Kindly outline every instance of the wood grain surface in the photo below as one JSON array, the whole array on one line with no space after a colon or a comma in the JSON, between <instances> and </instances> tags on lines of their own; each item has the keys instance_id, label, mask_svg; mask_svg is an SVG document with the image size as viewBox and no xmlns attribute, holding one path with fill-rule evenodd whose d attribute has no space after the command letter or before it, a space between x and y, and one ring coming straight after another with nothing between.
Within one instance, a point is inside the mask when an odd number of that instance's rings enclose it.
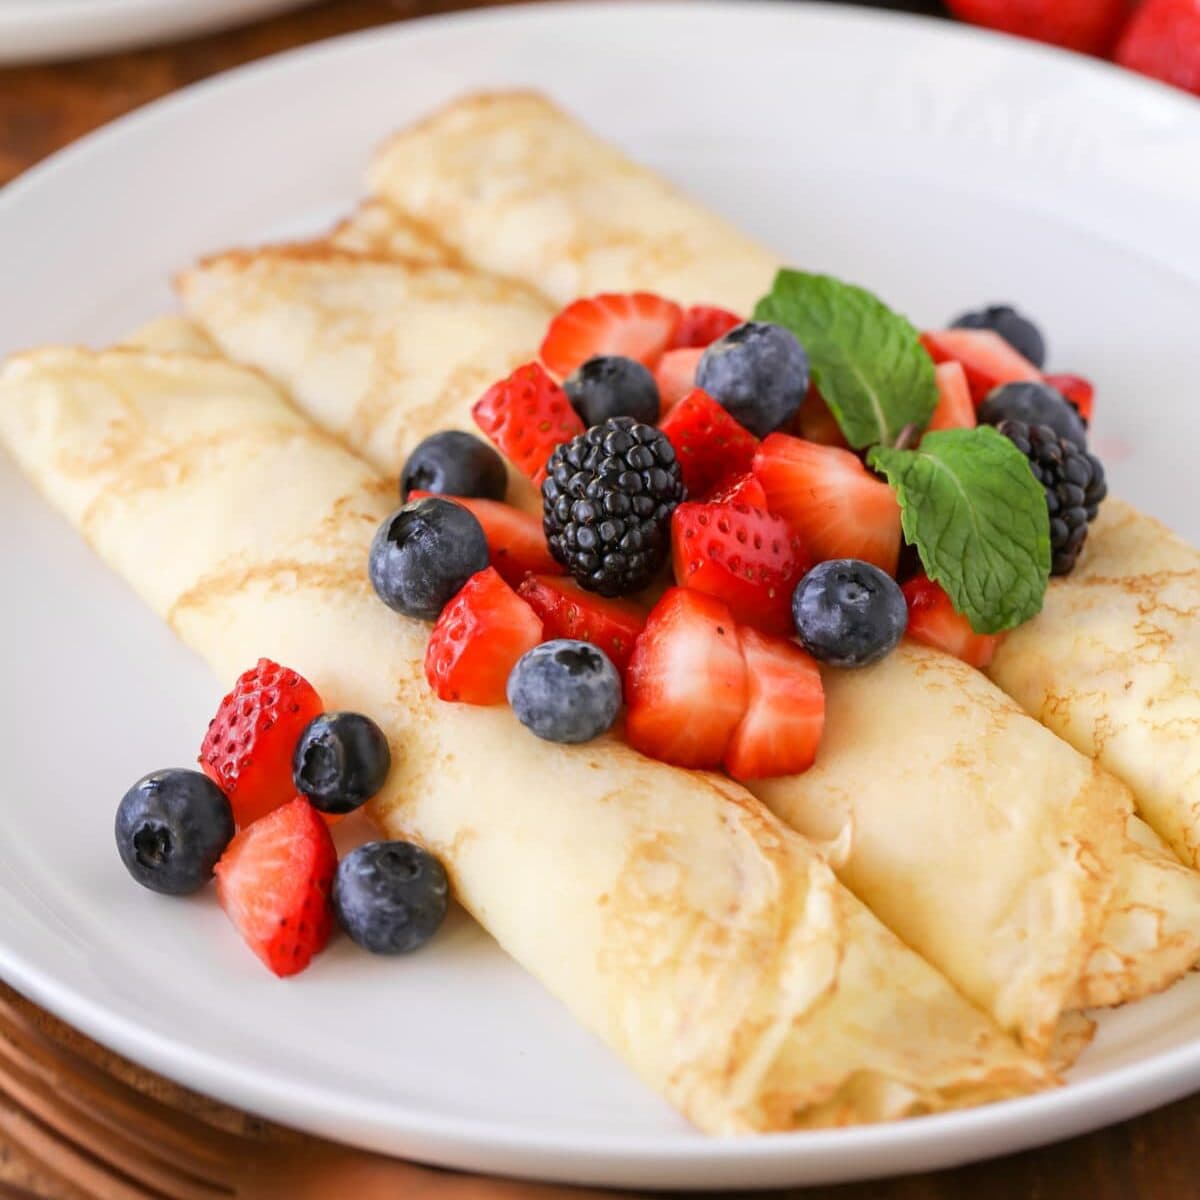
<instances>
[{"instance_id":1,"label":"wood grain surface","mask_svg":"<svg viewBox=\"0 0 1200 1200\"><path fill-rule=\"evenodd\" d=\"M401 20L481 6L460 0L334 0L251 26L169 46L84 61L0 70L0 183L7 182L29 166L96 127L157 97L241 63L334 35ZM1127 1123L1050 1148L946 1172L876 1183L804 1191L805 1200L1195 1200L1200 1193L1200 1096ZM141 1070L44 1017L48 1027L85 1049L97 1061L141 1087L202 1118L262 1136L277 1136L269 1126L253 1117L234 1112ZM0 1182L16 1184L52 1200L80 1200L65 1193L0 1141ZM933 14L941 8L931 0L895 0L886 7ZM485 0L495 6L512 0Z\"/></svg>"}]
</instances>

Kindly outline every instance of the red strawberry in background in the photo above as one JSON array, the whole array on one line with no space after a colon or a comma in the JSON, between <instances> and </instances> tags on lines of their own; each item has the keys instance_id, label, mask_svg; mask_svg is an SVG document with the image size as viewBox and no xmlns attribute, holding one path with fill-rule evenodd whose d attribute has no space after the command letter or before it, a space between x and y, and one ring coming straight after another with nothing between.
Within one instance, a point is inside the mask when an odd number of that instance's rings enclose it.
<instances>
[{"instance_id":1,"label":"red strawberry in background","mask_svg":"<svg viewBox=\"0 0 1200 1200\"><path fill-rule=\"evenodd\" d=\"M298 797L245 828L233 840L214 869L219 902L247 944L273 973L282 977L301 972L329 941L333 926L330 894L337 867L337 854L326 823L304 797Z\"/></svg>"},{"instance_id":2,"label":"red strawberry in background","mask_svg":"<svg viewBox=\"0 0 1200 1200\"><path fill-rule=\"evenodd\" d=\"M806 397L793 421L792 430L798 436L820 444L849 449L849 445L835 417L814 383L810 383Z\"/></svg>"},{"instance_id":3,"label":"red strawberry in background","mask_svg":"<svg viewBox=\"0 0 1200 1200\"><path fill-rule=\"evenodd\" d=\"M627 600L603 597L582 588L571 579L559 576L530 575L519 585L518 594L542 620L544 640L567 638L585 641L603 650L620 672L624 672L646 619L646 612L636 604Z\"/></svg>"},{"instance_id":4,"label":"red strawberry in background","mask_svg":"<svg viewBox=\"0 0 1200 1200\"><path fill-rule=\"evenodd\" d=\"M540 356L547 369L560 379L565 379L589 358L600 355L619 355L635 359L653 371L659 360L671 344L682 317L679 305L651 293L607 293L575 301L554 318L541 347Z\"/></svg>"},{"instance_id":5,"label":"red strawberry in background","mask_svg":"<svg viewBox=\"0 0 1200 1200\"><path fill-rule=\"evenodd\" d=\"M1010 343L994 331L985 329L954 328L938 331L927 331L921 335L921 342L936 364L958 362L964 369L974 402L978 407L994 388L1004 383L1041 379L1042 375L1038 368L1012 347Z\"/></svg>"},{"instance_id":6,"label":"red strawberry in background","mask_svg":"<svg viewBox=\"0 0 1200 1200\"><path fill-rule=\"evenodd\" d=\"M1200 0L1144 0L1136 10L1122 33L1115 51L1115 61L1126 67L1200 96Z\"/></svg>"},{"instance_id":7,"label":"red strawberry in background","mask_svg":"<svg viewBox=\"0 0 1200 1200\"><path fill-rule=\"evenodd\" d=\"M1127 0L945 0L951 11L963 20L995 30L1053 44L1085 53L1103 55L1111 49L1126 14Z\"/></svg>"},{"instance_id":8,"label":"red strawberry in background","mask_svg":"<svg viewBox=\"0 0 1200 1200\"><path fill-rule=\"evenodd\" d=\"M685 310L671 343L670 349L689 348L704 348L743 322L743 318L725 309L712 306L698 305Z\"/></svg>"},{"instance_id":9,"label":"red strawberry in background","mask_svg":"<svg viewBox=\"0 0 1200 1200\"><path fill-rule=\"evenodd\" d=\"M916 641L948 653L977 668L988 667L1003 635L986 635L976 633L965 616L957 612L944 589L925 575L921 574L907 581L902 588L909 609L909 616L906 635Z\"/></svg>"},{"instance_id":10,"label":"red strawberry in background","mask_svg":"<svg viewBox=\"0 0 1200 1200\"><path fill-rule=\"evenodd\" d=\"M1093 417L1095 390L1093 384L1085 378L1080 376L1062 373L1045 375L1045 382L1055 388L1075 407L1086 427Z\"/></svg>"},{"instance_id":11,"label":"red strawberry in background","mask_svg":"<svg viewBox=\"0 0 1200 1200\"><path fill-rule=\"evenodd\" d=\"M555 447L585 431L583 424L564 391L539 364L531 363L517 369L507 378L493 385L473 407L474 421L503 454L538 486L544 480L546 462Z\"/></svg>"},{"instance_id":12,"label":"red strawberry in background","mask_svg":"<svg viewBox=\"0 0 1200 1200\"><path fill-rule=\"evenodd\" d=\"M661 411L663 417L695 388L695 378L699 362L704 353L703 349L684 348L670 350L662 356L655 370L655 380L659 390Z\"/></svg>"},{"instance_id":13,"label":"red strawberry in background","mask_svg":"<svg viewBox=\"0 0 1200 1200\"><path fill-rule=\"evenodd\" d=\"M718 402L701 390L695 389L679 402L661 422L660 428L675 449L689 497L702 498L733 476L744 474L750 469L758 443L756 438L740 424Z\"/></svg>"},{"instance_id":14,"label":"red strawberry in background","mask_svg":"<svg viewBox=\"0 0 1200 1200\"><path fill-rule=\"evenodd\" d=\"M232 691L224 697L203 739L199 760L205 773L227 794L237 824L243 828L293 798L296 793L292 770L293 753L304 729L324 708L319 695L302 676L265 658L238 678Z\"/></svg>"}]
</instances>

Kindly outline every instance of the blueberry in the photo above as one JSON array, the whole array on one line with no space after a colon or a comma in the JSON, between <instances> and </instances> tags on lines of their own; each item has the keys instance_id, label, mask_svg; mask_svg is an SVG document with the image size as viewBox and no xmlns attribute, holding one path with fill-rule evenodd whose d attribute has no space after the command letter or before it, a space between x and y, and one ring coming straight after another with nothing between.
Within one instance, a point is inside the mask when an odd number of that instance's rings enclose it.
<instances>
[{"instance_id":1,"label":"blueberry","mask_svg":"<svg viewBox=\"0 0 1200 1200\"><path fill-rule=\"evenodd\" d=\"M614 722L621 704L621 682L619 674L606 654L586 642L568 639L558 639L543 643L523 655L511 672L507 687L508 700L519 720L537 736L551 742L576 743L589 741L608 730Z\"/></svg>"},{"instance_id":2,"label":"blueberry","mask_svg":"<svg viewBox=\"0 0 1200 1200\"><path fill-rule=\"evenodd\" d=\"M1060 436L1084 450L1088 447L1086 430L1078 412L1056 388L1039 381L1022 381L1000 385L991 392L977 410L977 417L981 424L997 425L1006 420L1014 420L1030 426L1048 425Z\"/></svg>"},{"instance_id":3,"label":"blueberry","mask_svg":"<svg viewBox=\"0 0 1200 1200\"><path fill-rule=\"evenodd\" d=\"M804 348L790 331L778 325L760 322L747 322L736 327L705 350L697 369L696 384L726 408L737 421L759 437L764 437L790 420L805 399L809 378L808 358Z\"/></svg>"},{"instance_id":4,"label":"blueberry","mask_svg":"<svg viewBox=\"0 0 1200 1200\"><path fill-rule=\"evenodd\" d=\"M906 629L908 616L904 595L895 580L874 565L854 559L821 562L802 578L793 595L793 614L797 634L807 650L821 662L840 667L862 667L878 661L894 649Z\"/></svg>"},{"instance_id":5,"label":"blueberry","mask_svg":"<svg viewBox=\"0 0 1200 1200\"><path fill-rule=\"evenodd\" d=\"M314 807L325 813L346 814L359 807L380 790L390 769L391 757L388 741L378 726L366 716L351 712L328 712L315 717L303 731L293 755L293 779L298 790L308 797Z\"/></svg>"},{"instance_id":6,"label":"blueberry","mask_svg":"<svg viewBox=\"0 0 1200 1200\"><path fill-rule=\"evenodd\" d=\"M965 313L954 321L952 327L991 330L999 335L1024 357L1040 369L1045 364L1046 350L1044 338L1036 325L1009 305L992 305L981 310Z\"/></svg>"},{"instance_id":7,"label":"blueberry","mask_svg":"<svg viewBox=\"0 0 1200 1200\"><path fill-rule=\"evenodd\" d=\"M587 427L597 425L613 417L627 416L647 425L657 425L660 411L660 398L657 384L652 374L643 364L627 357L613 355L593 357L584 362L563 384L573 406Z\"/></svg>"},{"instance_id":8,"label":"blueberry","mask_svg":"<svg viewBox=\"0 0 1200 1200\"><path fill-rule=\"evenodd\" d=\"M348 935L363 948L378 954L404 954L420 948L436 933L447 913L449 889L446 873L438 859L414 844L402 841L377 841L360 846L342 859L336 873L332 895L335 912Z\"/></svg>"},{"instance_id":9,"label":"blueberry","mask_svg":"<svg viewBox=\"0 0 1200 1200\"><path fill-rule=\"evenodd\" d=\"M123 797L116 813L115 834L120 857L133 878L144 887L164 894L185 894L197 891L212 877L214 867L236 832L231 806L223 792L206 775L194 770L168 769L143 776Z\"/></svg>"},{"instance_id":10,"label":"blueberry","mask_svg":"<svg viewBox=\"0 0 1200 1200\"><path fill-rule=\"evenodd\" d=\"M461 431L443 431L431 435L418 444L406 461L400 479L401 499L406 501L411 491L418 490L448 495L504 500L507 489L507 472L503 459L493 448L469 433Z\"/></svg>"},{"instance_id":11,"label":"blueberry","mask_svg":"<svg viewBox=\"0 0 1200 1200\"><path fill-rule=\"evenodd\" d=\"M376 533L370 549L369 576L376 593L391 608L413 618L433 620L469 578L489 565L489 552L482 526L470 512L451 501L431 497L407 504L389 516Z\"/></svg>"}]
</instances>

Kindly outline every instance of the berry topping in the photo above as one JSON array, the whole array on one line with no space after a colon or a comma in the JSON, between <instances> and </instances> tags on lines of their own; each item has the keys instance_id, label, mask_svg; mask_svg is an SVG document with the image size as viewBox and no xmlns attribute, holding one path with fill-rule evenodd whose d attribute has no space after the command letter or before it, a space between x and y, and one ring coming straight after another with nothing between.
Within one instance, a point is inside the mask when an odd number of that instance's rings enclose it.
<instances>
[{"instance_id":1,"label":"berry topping","mask_svg":"<svg viewBox=\"0 0 1200 1200\"><path fill-rule=\"evenodd\" d=\"M466 508L450 500L434 497L409 503L392 514L378 529L369 552L369 577L376 592L387 606L412 618L432 621L471 576L489 566L488 542L479 521Z\"/></svg>"},{"instance_id":2,"label":"berry topping","mask_svg":"<svg viewBox=\"0 0 1200 1200\"><path fill-rule=\"evenodd\" d=\"M625 416L651 426L658 421L660 405L658 387L653 374L641 363L633 359L616 355L589 358L567 378L563 386L574 408L587 428L599 424L613 417Z\"/></svg>"},{"instance_id":3,"label":"berry topping","mask_svg":"<svg viewBox=\"0 0 1200 1200\"><path fill-rule=\"evenodd\" d=\"M958 362L947 362L936 366L935 371L939 400L927 426L927 432L955 428L974 428L977 424L977 416L964 369Z\"/></svg>"},{"instance_id":4,"label":"berry topping","mask_svg":"<svg viewBox=\"0 0 1200 1200\"><path fill-rule=\"evenodd\" d=\"M645 623L646 612L637 605L622 599L602 597L581 588L571 579L565 577L530 575L522 583L517 592L543 620L543 635L548 639L574 639L589 643L603 650L620 672L624 671L632 654L635 642Z\"/></svg>"},{"instance_id":5,"label":"berry topping","mask_svg":"<svg viewBox=\"0 0 1200 1200\"><path fill-rule=\"evenodd\" d=\"M520 656L543 640L542 622L530 606L509 587L493 567L475 574L443 610L432 631L425 658L426 677L435 693L441 700L479 705L503 703L509 674Z\"/></svg>"},{"instance_id":6,"label":"berry topping","mask_svg":"<svg viewBox=\"0 0 1200 1200\"><path fill-rule=\"evenodd\" d=\"M498 501L457 497L445 497L464 508L476 518L483 530L489 551L490 563L511 586L517 586L528 573L562 573L562 567L551 555L540 520L535 516ZM413 493L411 499L424 499L426 493Z\"/></svg>"},{"instance_id":7,"label":"berry topping","mask_svg":"<svg viewBox=\"0 0 1200 1200\"><path fill-rule=\"evenodd\" d=\"M737 621L779 634L792 631L791 602L794 588L811 564L802 544L784 520L761 509L743 505L684 503L676 509L672 522L673 571L678 584L716 597L726 604Z\"/></svg>"},{"instance_id":8,"label":"berry topping","mask_svg":"<svg viewBox=\"0 0 1200 1200\"><path fill-rule=\"evenodd\" d=\"M947 0L949 8L959 17L985 27L1091 54L1105 54L1110 49L1127 11L1127 0Z\"/></svg>"},{"instance_id":9,"label":"berry topping","mask_svg":"<svg viewBox=\"0 0 1200 1200\"><path fill-rule=\"evenodd\" d=\"M627 418L615 418L593 427L554 452L548 465L548 476L543 485L544 527L552 553L583 587L607 596L627 594L647 586L662 567L670 550L669 527L672 512L685 495L680 466L670 442L661 431Z\"/></svg>"},{"instance_id":10,"label":"berry topping","mask_svg":"<svg viewBox=\"0 0 1200 1200\"><path fill-rule=\"evenodd\" d=\"M709 502L715 504L740 504L763 510L768 508L765 492L752 471L731 477L709 497Z\"/></svg>"},{"instance_id":11,"label":"berry topping","mask_svg":"<svg viewBox=\"0 0 1200 1200\"><path fill-rule=\"evenodd\" d=\"M951 329L921 334L921 342L936 364L952 361L959 362L965 370L973 401L979 405L995 387L1005 383L1040 379L1041 375L1037 367L1022 356L1000 335L990 330Z\"/></svg>"},{"instance_id":12,"label":"berry topping","mask_svg":"<svg viewBox=\"0 0 1200 1200\"><path fill-rule=\"evenodd\" d=\"M388 740L379 726L365 716L351 712L332 712L317 716L305 729L297 745L293 759L294 786L322 813L345 814L358 808L381 789L390 770L391 756Z\"/></svg>"},{"instance_id":13,"label":"berry topping","mask_svg":"<svg viewBox=\"0 0 1200 1200\"><path fill-rule=\"evenodd\" d=\"M560 379L566 378L588 359L598 355L617 355L633 358L652 370L670 345L682 316L679 305L650 293L608 293L578 300L568 306L554 318L541 347L540 356L547 369Z\"/></svg>"},{"instance_id":14,"label":"berry topping","mask_svg":"<svg viewBox=\"0 0 1200 1200\"><path fill-rule=\"evenodd\" d=\"M1051 574L1059 576L1069 574L1074 567L1087 537L1089 522L1095 519L1100 503L1108 493L1103 466L1097 458L1047 425L1029 425L1016 420L1001 421L998 428L1028 459L1035 476L1045 489L1049 511L1052 561Z\"/></svg>"},{"instance_id":15,"label":"berry topping","mask_svg":"<svg viewBox=\"0 0 1200 1200\"><path fill-rule=\"evenodd\" d=\"M822 562L807 574L797 587L793 600L793 612L796 632L804 646L818 661L840 667L863 667L878 661L892 651L904 633L907 621L907 608L900 588L893 578L868 562L845 559Z\"/></svg>"},{"instance_id":16,"label":"berry topping","mask_svg":"<svg viewBox=\"0 0 1200 1200\"><path fill-rule=\"evenodd\" d=\"M661 424L661 430L674 447L689 497L703 498L733 476L743 474L750 469L758 443L755 438L709 395L698 389L692 391L673 407Z\"/></svg>"},{"instance_id":17,"label":"berry topping","mask_svg":"<svg viewBox=\"0 0 1200 1200\"><path fill-rule=\"evenodd\" d=\"M725 309L713 306L697 305L685 310L671 343L670 349L693 348L705 348L743 322L743 318Z\"/></svg>"},{"instance_id":18,"label":"berry topping","mask_svg":"<svg viewBox=\"0 0 1200 1200\"><path fill-rule=\"evenodd\" d=\"M663 355L655 370L655 378L660 397L661 413L665 415L671 411L677 403L694 390L696 374L703 352L702 348L672 350Z\"/></svg>"},{"instance_id":19,"label":"berry topping","mask_svg":"<svg viewBox=\"0 0 1200 1200\"><path fill-rule=\"evenodd\" d=\"M749 684L736 624L727 606L716 599L690 589L670 588L652 611L635 648L626 678L626 735L631 745L645 755L686 768L714 768L719 766L731 737L746 711Z\"/></svg>"},{"instance_id":20,"label":"berry topping","mask_svg":"<svg viewBox=\"0 0 1200 1200\"><path fill-rule=\"evenodd\" d=\"M235 837L215 868L218 897L224 910L250 948L275 975L283 977L301 972L328 942L334 924L329 898L338 859L327 824L306 799L299 797L245 828Z\"/></svg>"},{"instance_id":21,"label":"berry topping","mask_svg":"<svg viewBox=\"0 0 1200 1200\"><path fill-rule=\"evenodd\" d=\"M828 405L814 383L810 382L806 397L792 424L792 431L800 437L819 444L849 449L850 445Z\"/></svg>"},{"instance_id":22,"label":"berry topping","mask_svg":"<svg viewBox=\"0 0 1200 1200\"><path fill-rule=\"evenodd\" d=\"M238 678L232 691L224 697L206 733L199 756L203 770L228 797L237 825L244 827L290 800L296 794L292 778L292 758L297 742L308 723L323 710L322 700L303 677L264 658Z\"/></svg>"},{"instance_id":23,"label":"berry topping","mask_svg":"<svg viewBox=\"0 0 1200 1200\"><path fill-rule=\"evenodd\" d=\"M708 346L698 366L696 384L728 410L737 421L760 438L789 422L801 406L807 391L809 380L808 359L804 349L793 333L781 326L762 322L745 322Z\"/></svg>"},{"instance_id":24,"label":"berry topping","mask_svg":"<svg viewBox=\"0 0 1200 1200\"><path fill-rule=\"evenodd\" d=\"M1045 376L1045 382L1056 390L1076 409L1086 429L1090 425L1094 410L1094 387L1090 381L1083 377L1070 374L1054 374Z\"/></svg>"},{"instance_id":25,"label":"berry topping","mask_svg":"<svg viewBox=\"0 0 1200 1200\"><path fill-rule=\"evenodd\" d=\"M998 425L1005 420L1013 420L1029 425L1046 425L1081 449L1086 448L1086 431L1079 413L1065 399L1061 392L1044 382L1031 381L1004 385L994 390L978 408L977 414L980 424Z\"/></svg>"},{"instance_id":26,"label":"berry topping","mask_svg":"<svg viewBox=\"0 0 1200 1200\"><path fill-rule=\"evenodd\" d=\"M740 640L748 677L748 707L725 749L724 766L734 778L748 780L800 774L813 764L824 728L825 702L820 672L814 659L791 640L768 636L752 629L741 629Z\"/></svg>"},{"instance_id":27,"label":"berry topping","mask_svg":"<svg viewBox=\"0 0 1200 1200\"><path fill-rule=\"evenodd\" d=\"M503 459L493 448L471 434L463 431L450 430L432 434L419 443L409 456L401 473L400 492L402 501L407 501L413 492L504 500L507 488L507 473Z\"/></svg>"},{"instance_id":28,"label":"berry topping","mask_svg":"<svg viewBox=\"0 0 1200 1200\"><path fill-rule=\"evenodd\" d=\"M537 485L544 479L547 460L555 447L582 432L584 427L566 394L538 363L532 363L519 368L508 377L492 386L475 405L472 411L476 424L504 455Z\"/></svg>"},{"instance_id":29,"label":"berry topping","mask_svg":"<svg viewBox=\"0 0 1200 1200\"><path fill-rule=\"evenodd\" d=\"M199 890L212 876L214 867L235 833L234 819L229 801L213 781L199 771L173 770L158 771L141 778L123 797L116 813L115 836L121 859L134 880L148 889L165 894L187 894Z\"/></svg>"},{"instance_id":30,"label":"berry topping","mask_svg":"<svg viewBox=\"0 0 1200 1200\"><path fill-rule=\"evenodd\" d=\"M615 720L621 704L621 681L616 667L602 651L584 641L557 639L542 644L527 652L516 664L507 684L508 700L517 718L538 737L548 741L573 744L587 742L607 731Z\"/></svg>"},{"instance_id":31,"label":"berry topping","mask_svg":"<svg viewBox=\"0 0 1200 1200\"><path fill-rule=\"evenodd\" d=\"M1195 0L1144 0L1133 13L1123 31L1115 50L1115 61L1126 67L1200 96L1200 7Z\"/></svg>"},{"instance_id":32,"label":"berry topping","mask_svg":"<svg viewBox=\"0 0 1200 1200\"><path fill-rule=\"evenodd\" d=\"M372 953L392 955L413 952L431 939L442 924L448 910L449 888L446 872L437 858L414 844L402 841L376 841L357 847L339 863L333 890L333 903L340 923L352 940Z\"/></svg>"},{"instance_id":33,"label":"berry topping","mask_svg":"<svg viewBox=\"0 0 1200 1200\"><path fill-rule=\"evenodd\" d=\"M1046 355L1044 338L1036 325L1009 305L992 305L980 310L966 313L956 319L950 327L958 329L991 330L1002 338L1025 359L1039 369L1044 366Z\"/></svg>"},{"instance_id":34,"label":"berry topping","mask_svg":"<svg viewBox=\"0 0 1200 1200\"><path fill-rule=\"evenodd\" d=\"M753 470L766 495L770 511L784 518L800 536L813 559L860 558L892 574L896 569L901 539L900 510L894 489L867 470L857 456L847 450L819 445L776 433L764 440L755 456Z\"/></svg>"},{"instance_id":35,"label":"berry topping","mask_svg":"<svg viewBox=\"0 0 1200 1200\"><path fill-rule=\"evenodd\" d=\"M907 637L950 654L977 668L985 668L990 664L1003 635L986 635L976 633L965 616L955 611L950 598L942 587L922 573L908 580L902 588L908 607Z\"/></svg>"}]
</instances>

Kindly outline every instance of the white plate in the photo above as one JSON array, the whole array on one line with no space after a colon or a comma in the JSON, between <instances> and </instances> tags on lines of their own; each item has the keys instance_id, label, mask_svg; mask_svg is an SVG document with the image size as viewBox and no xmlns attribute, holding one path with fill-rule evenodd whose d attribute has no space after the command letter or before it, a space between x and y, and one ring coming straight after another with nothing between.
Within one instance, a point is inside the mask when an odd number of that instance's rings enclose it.
<instances>
[{"instance_id":1,"label":"white plate","mask_svg":"<svg viewBox=\"0 0 1200 1200\"><path fill-rule=\"evenodd\" d=\"M939 24L812 6L739 3L730 5L532 8L411 24L314 47L197 87L92 137L0 193L0 352L48 340L104 341L169 305L168 273L204 251L324 219L351 202L371 148L392 128L467 87L535 83L801 263L864 281L926 324L984 300L1017 298L1045 322L1055 366L1091 374L1099 383L1100 431L1118 491L1200 537L1191 481L1199 445L1195 320L1200 308L1200 105L1094 63ZM176 903L132 887L112 848L111 814L125 786L148 768L190 761L221 687L0 461L0 631L3 818L0 822L0 973L60 1015L148 1065L233 1103L344 1140L456 1166L630 1186L740 1187L838 1180L949 1164L1052 1140L1147 1109L1200 1086L1200 978L1102 1020L1101 1034L1061 1092L882 1128L709 1141L692 1132L464 918L413 961L373 961L342 940L303 977L283 984L268 977L232 934L211 898Z\"/></svg>"},{"instance_id":2,"label":"white plate","mask_svg":"<svg viewBox=\"0 0 1200 1200\"><path fill-rule=\"evenodd\" d=\"M307 0L0 0L0 65L102 53L197 34L243 22L311 2Z\"/></svg>"}]
</instances>

